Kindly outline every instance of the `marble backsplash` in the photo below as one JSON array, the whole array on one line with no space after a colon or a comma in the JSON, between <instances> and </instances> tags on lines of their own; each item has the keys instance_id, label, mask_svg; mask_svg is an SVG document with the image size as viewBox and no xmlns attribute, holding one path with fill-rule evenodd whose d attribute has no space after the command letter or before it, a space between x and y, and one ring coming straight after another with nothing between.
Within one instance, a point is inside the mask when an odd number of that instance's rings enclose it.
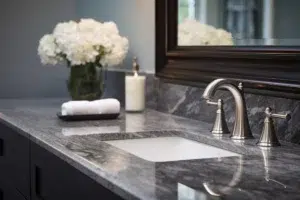
<instances>
[{"instance_id":1,"label":"marble backsplash","mask_svg":"<svg viewBox=\"0 0 300 200\"><path fill-rule=\"evenodd\" d=\"M204 121L209 123L213 123L215 119L216 106L211 106L206 104L205 100L201 98L204 88L200 88L166 83L162 80L156 78L152 75L147 75L147 107L163 112L198 120ZM266 107L271 107L276 112L280 113L291 112L292 118L289 122L280 119L276 119L276 125L275 123L279 139L294 143L300 144L300 101L296 100L258 95L250 94L245 94L245 98L247 105L250 126L254 135L258 138L261 133L265 116L264 111ZM233 96L225 91L218 91L216 94L216 99L220 98L224 100L224 107L226 118L231 131L235 118L235 108Z\"/></svg>"}]
</instances>

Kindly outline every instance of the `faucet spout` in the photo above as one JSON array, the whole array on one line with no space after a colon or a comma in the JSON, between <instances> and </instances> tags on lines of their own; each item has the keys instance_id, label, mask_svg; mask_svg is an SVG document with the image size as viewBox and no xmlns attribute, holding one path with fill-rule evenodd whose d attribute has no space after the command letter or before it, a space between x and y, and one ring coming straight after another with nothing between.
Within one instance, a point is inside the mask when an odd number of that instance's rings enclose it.
<instances>
[{"instance_id":1,"label":"faucet spout","mask_svg":"<svg viewBox=\"0 0 300 200\"><path fill-rule=\"evenodd\" d=\"M225 79L217 79L215 80L210 83L209 83L204 92L202 96L203 98L207 100L211 100L213 97L215 93L219 87L221 85L227 83L229 83L229 81Z\"/></svg>"},{"instance_id":2,"label":"faucet spout","mask_svg":"<svg viewBox=\"0 0 300 200\"><path fill-rule=\"evenodd\" d=\"M231 138L235 140L241 140L254 138L253 137L249 124L249 122L247 112L246 105L244 97L242 85L236 86L232 84L230 80L224 79L216 79L207 86L203 94L203 98L209 100L211 100L214 96L215 92L219 89L225 89L229 91L233 96L235 101L236 106L235 117L235 121L234 128L232 133Z\"/></svg>"}]
</instances>

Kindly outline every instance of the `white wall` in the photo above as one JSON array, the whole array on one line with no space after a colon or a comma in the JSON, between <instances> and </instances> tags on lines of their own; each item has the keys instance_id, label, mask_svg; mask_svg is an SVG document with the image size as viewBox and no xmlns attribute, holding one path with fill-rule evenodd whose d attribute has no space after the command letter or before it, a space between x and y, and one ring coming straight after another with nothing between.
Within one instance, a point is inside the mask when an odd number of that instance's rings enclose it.
<instances>
[{"instance_id":1,"label":"white wall","mask_svg":"<svg viewBox=\"0 0 300 200\"><path fill-rule=\"evenodd\" d=\"M92 18L102 21L109 21L111 20L116 22L120 30L121 34L129 38L130 44L130 51L127 59L122 67L123 68L131 69L132 60L131 62L132 56L138 56L141 67L141 70L150 73L155 73L155 56L154 58L155 50L155 0L77 0L77 12L79 17Z\"/></svg>"}]
</instances>

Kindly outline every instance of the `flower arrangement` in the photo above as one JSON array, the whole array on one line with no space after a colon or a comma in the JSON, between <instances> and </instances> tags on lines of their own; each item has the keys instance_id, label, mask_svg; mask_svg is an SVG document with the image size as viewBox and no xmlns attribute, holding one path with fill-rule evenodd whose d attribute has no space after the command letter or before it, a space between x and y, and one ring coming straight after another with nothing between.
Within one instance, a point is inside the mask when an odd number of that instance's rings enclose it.
<instances>
[{"instance_id":1,"label":"flower arrangement","mask_svg":"<svg viewBox=\"0 0 300 200\"><path fill-rule=\"evenodd\" d=\"M71 69L70 77L68 83L69 92L74 100L91 100L99 98L102 94L103 86L103 82L98 72L104 67L116 66L122 63L126 56L129 48L129 43L127 38L120 36L117 26L114 22L108 22L102 23L92 19L82 19L78 22L72 21L57 24L52 34L48 34L42 37L40 40L38 48L38 54L43 64L57 65L59 63L66 62Z\"/></svg>"},{"instance_id":2,"label":"flower arrangement","mask_svg":"<svg viewBox=\"0 0 300 200\"><path fill-rule=\"evenodd\" d=\"M205 24L203 24L196 20L188 19L183 22L184 23L179 24L178 29L178 45L183 46L203 46L214 45L212 46L221 45L234 45L232 34L222 29L217 29L212 26Z\"/></svg>"},{"instance_id":3,"label":"flower arrangement","mask_svg":"<svg viewBox=\"0 0 300 200\"><path fill-rule=\"evenodd\" d=\"M48 34L42 37L38 49L38 53L43 64L48 64L55 65L65 60L71 66L86 65L84 64L93 63L103 66L112 66L120 64L124 59L128 50L128 41L126 38L119 35L119 30L114 22L106 22L104 23L98 22L92 19L81 19L78 23L74 21L65 22L57 24L52 34Z\"/></svg>"}]
</instances>

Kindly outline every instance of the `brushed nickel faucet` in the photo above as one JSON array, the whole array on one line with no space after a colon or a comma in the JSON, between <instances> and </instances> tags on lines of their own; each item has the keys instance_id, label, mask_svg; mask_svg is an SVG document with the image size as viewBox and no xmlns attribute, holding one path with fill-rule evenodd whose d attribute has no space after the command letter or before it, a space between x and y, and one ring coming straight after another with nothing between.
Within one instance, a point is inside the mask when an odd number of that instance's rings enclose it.
<instances>
[{"instance_id":1,"label":"brushed nickel faucet","mask_svg":"<svg viewBox=\"0 0 300 200\"><path fill-rule=\"evenodd\" d=\"M212 132L213 135L221 137L222 136L226 134L230 134L230 132L227 125L225 116L224 112L223 105L224 104L222 99L218 99L217 103L209 100L206 101L207 104L217 106L218 108L216 112L216 118L211 132Z\"/></svg>"},{"instance_id":2,"label":"brushed nickel faucet","mask_svg":"<svg viewBox=\"0 0 300 200\"><path fill-rule=\"evenodd\" d=\"M212 100L214 96L216 91L219 89L225 89L229 91L233 95L235 102L236 107L235 116L235 122L233 131L231 137L232 139L237 140L251 139L254 138L251 131L249 124L247 112L242 83L239 83L238 87L234 85L232 81L225 79L216 79L207 86L203 94L203 98L210 101Z\"/></svg>"},{"instance_id":3,"label":"brushed nickel faucet","mask_svg":"<svg viewBox=\"0 0 300 200\"><path fill-rule=\"evenodd\" d=\"M286 119L284 120L288 121L292 118L291 117L290 113L282 114L277 114L273 113L271 108L269 107L267 107L265 111L266 117L264 121L264 125L260 139L257 145L263 147L271 147L280 146L280 143L278 139L277 138L275 129L274 124L273 118Z\"/></svg>"}]
</instances>

